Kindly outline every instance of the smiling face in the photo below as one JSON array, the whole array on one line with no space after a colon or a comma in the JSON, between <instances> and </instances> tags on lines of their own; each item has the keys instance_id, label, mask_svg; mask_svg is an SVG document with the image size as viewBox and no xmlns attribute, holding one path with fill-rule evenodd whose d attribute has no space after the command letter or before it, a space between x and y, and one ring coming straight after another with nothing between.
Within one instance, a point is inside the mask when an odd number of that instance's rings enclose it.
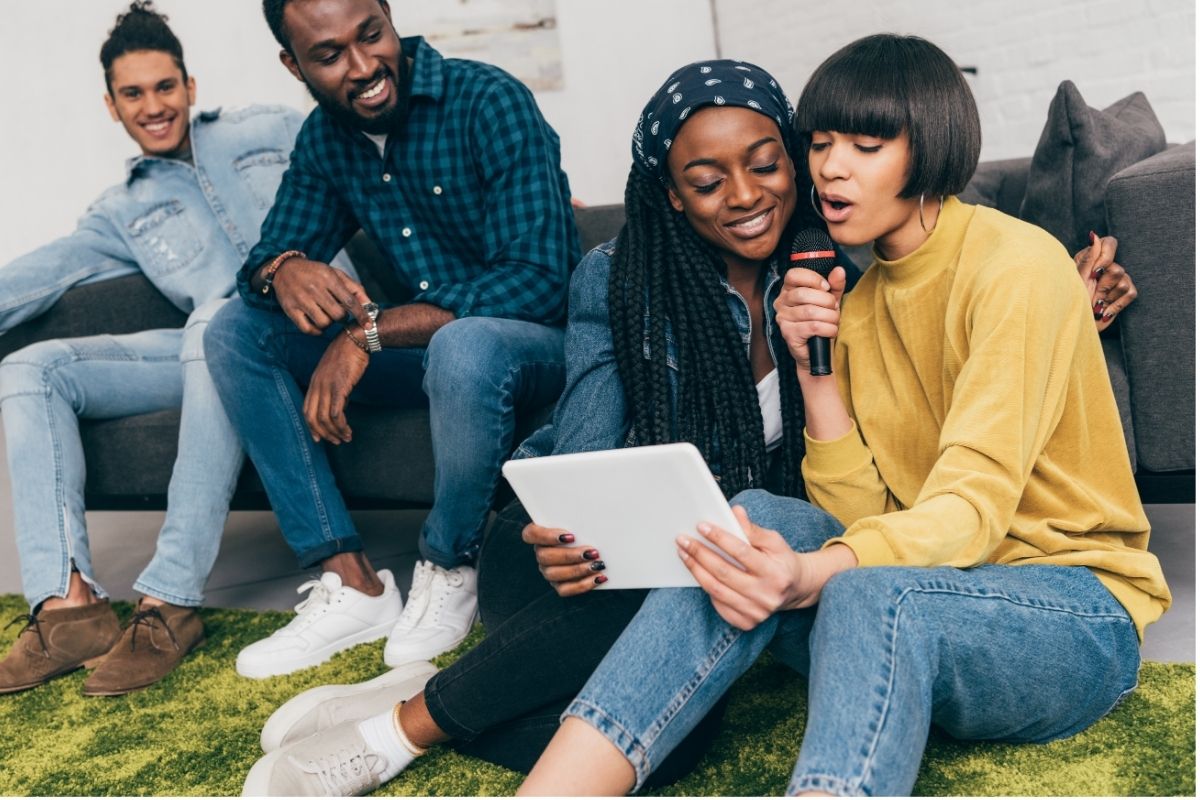
<instances>
[{"instance_id":1,"label":"smiling face","mask_svg":"<svg viewBox=\"0 0 1200 800\"><path fill-rule=\"evenodd\" d=\"M904 131L892 139L828 131L813 131L807 160L831 238L841 245L856 246L873 242L883 259L894 260L915 251L928 236L921 226L919 216L919 198L899 198L907 182L911 163L909 139ZM931 228L936 221L937 201L925 204L926 225Z\"/></svg>"},{"instance_id":2,"label":"smiling face","mask_svg":"<svg viewBox=\"0 0 1200 800\"><path fill-rule=\"evenodd\" d=\"M779 128L771 118L752 109L710 106L693 113L679 131L671 146L668 161L671 184L668 195L673 208L682 213L700 236L717 249L729 267L759 267L774 253L796 206L795 168L785 149Z\"/></svg>"},{"instance_id":3,"label":"smiling face","mask_svg":"<svg viewBox=\"0 0 1200 800\"><path fill-rule=\"evenodd\" d=\"M388 4L379 0L292 0L284 7L283 18L291 49L280 52L280 59L294 76L305 83L323 109L346 124L372 134L383 134L391 130L400 111L402 94L407 91L401 43L392 25Z\"/></svg>"},{"instance_id":4,"label":"smiling face","mask_svg":"<svg viewBox=\"0 0 1200 800\"><path fill-rule=\"evenodd\" d=\"M105 101L113 120L120 122L146 156L173 157L188 154L190 147L190 107L195 103L195 83L193 78L184 79L182 71L170 53L162 51L140 50L126 53L113 60L111 69L110 94L105 94Z\"/></svg>"}]
</instances>

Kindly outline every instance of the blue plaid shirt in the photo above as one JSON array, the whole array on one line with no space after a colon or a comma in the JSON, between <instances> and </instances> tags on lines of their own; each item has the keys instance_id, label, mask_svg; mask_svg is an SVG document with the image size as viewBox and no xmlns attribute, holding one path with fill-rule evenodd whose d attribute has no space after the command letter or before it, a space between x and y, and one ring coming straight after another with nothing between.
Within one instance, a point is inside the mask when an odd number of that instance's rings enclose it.
<instances>
[{"instance_id":1,"label":"blue plaid shirt","mask_svg":"<svg viewBox=\"0 0 1200 800\"><path fill-rule=\"evenodd\" d=\"M410 110L402 134L389 136L382 159L376 145L360 132L340 124L317 107L304 123L261 236L238 275L238 291L250 305L276 307L275 298L251 290L249 280L262 265L286 250L300 250L313 260L329 262L360 226L385 254L409 297L389 298L397 302L424 302L448 309L457 317L485 316L553 323L564 319L569 273L581 256L566 177L560 167L559 137L540 114L530 90L499 68L469 60L445 59L419 36L402 39L403 53L413 58Z\"/></svg>"}]
</instances>

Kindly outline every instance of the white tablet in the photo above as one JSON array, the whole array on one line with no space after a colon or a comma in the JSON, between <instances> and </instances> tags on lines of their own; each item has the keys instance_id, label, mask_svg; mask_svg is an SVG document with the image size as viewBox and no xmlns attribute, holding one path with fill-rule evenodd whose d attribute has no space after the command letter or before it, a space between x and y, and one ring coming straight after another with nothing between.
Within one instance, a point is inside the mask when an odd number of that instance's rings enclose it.
<instances>
[{"instance_id":1,"label":"white tablet","mask_svg":"<svg viewBox=\"0 0 1200 800\"><path fill-rule=\"evenodd\" d=\"M507 461L502 472L534 522L545 527L560 528L575 534L574 546L595 546L606 565L607 582L598 588L611 589L694 586L698 585L678 556L675 538L684 533L706 543L696 530L698 523L709 522L744 540L742 530L697 448L688 442Z\"/></svg>"}]
</instances>

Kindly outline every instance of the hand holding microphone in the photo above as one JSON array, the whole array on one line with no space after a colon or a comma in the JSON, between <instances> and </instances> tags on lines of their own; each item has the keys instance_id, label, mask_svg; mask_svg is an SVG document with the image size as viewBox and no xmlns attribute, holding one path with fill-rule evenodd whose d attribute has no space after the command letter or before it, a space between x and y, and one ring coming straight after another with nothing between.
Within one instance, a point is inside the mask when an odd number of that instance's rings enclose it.
<instances>
[{"instance_id":1,"label":"hand holding microphone","mask_svg":"<svg viewBox=\"0 0 1200 800\"><path fill-rule=\"evenodd\" d=\"M784 286L775 302L776 318L783 336L794 359L801 368L807 367L812 376L831 375L830 342L837 334L840 317L840 302L845 286L845 270L837 267L834 247L827 234L814 228L801 230L793 239L789 269L784 279Z\"/></svg>"}]
</instances>

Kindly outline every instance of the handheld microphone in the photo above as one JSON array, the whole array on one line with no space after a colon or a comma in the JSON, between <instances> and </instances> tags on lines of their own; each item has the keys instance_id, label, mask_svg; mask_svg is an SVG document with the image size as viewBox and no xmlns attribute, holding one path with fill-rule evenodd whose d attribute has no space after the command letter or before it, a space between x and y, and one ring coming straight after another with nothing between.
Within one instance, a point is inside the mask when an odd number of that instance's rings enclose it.
<instances>
[{"instance_id":1,"label":"handheld microphone","mask_svg":"<svg viewBox=\"0 0 1200 800\"><path fill-rule=\"evenodd\" d=\"M791 267L803 267L818 273L823 278L828 279L830 273L836 265L836 253L833 243L826 233L816 228L807 228L798 232L792 240L790 262ZM830 340L826 337L811 337L807 343L810 359L810 374L814 376L831 375L830 352Z\"/></svg>"}]
</instances>

